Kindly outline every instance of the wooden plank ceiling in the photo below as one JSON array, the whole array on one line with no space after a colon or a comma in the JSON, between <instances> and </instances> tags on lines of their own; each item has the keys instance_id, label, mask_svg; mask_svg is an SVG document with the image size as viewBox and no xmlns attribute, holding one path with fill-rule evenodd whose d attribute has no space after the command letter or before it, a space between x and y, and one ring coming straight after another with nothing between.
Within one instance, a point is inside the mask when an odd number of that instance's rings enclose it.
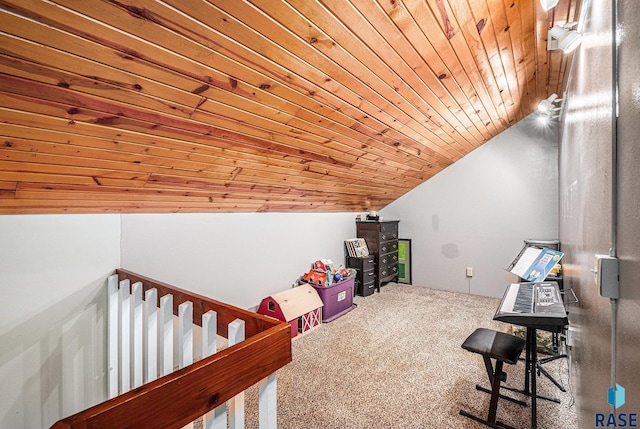
<instances>
[{"instance_id":1,"label":"wooden plank ceiling","mask_svg":"<svg viewBox=\"0 0 640 429\"><path fill-rule=\"evenodd\" d=\"M572 56L546 49L547 28L577 19L580 0L564 0L548 13L534 0L0 0L0 213L203 212L309 212L364 211L380 209L456 161L535 110L537 103L552 93L562 94Z\"/></svg>"}]
</instances>

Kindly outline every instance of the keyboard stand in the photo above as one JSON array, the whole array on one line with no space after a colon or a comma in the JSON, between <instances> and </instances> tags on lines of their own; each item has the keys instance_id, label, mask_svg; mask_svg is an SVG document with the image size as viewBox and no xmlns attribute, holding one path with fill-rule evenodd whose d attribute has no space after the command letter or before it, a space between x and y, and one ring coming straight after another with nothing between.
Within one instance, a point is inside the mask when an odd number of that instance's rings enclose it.
<instances>
[{"instance_id":1,"label":"keyboard stand","mask_svg":"<svg viewBox=\"0 0 640 429\"><path fill-rule=\"evenodd\" d=\"M527 328L527 348L525 354L526 358L520 358L521 361L525 361L525 382L524 389L520 389L507 386L502 386L502 388L522 394L531 397L532 393L530 387L532 383L531 368L532 368L529 351L529 347L531 347L529 337L528 339L529 331L534 329L532 328ZM535 361L535 370L534 374L540 375L541 374L546 377L562 391L566 392L563 386L558 383L551 374L550 375L541 365L566 356L566 355L551 356L551 357L539 359L537 357L537 329L534 333ZM540 399L560 404L562 402L558 399L540 395L536 395L537 399Z\"/></svg>"},{"instance_id":2,"label":"keyboard stand","mask_svg":"<svg viewBox=\"0 0 640 429\"><path fill-rule=\"evenodd\" d=\"M533 311L526 312L517 306L517 300L523 286L526 286L525 293L530 289L539 286L531 282L529 283L509 284L494 316L494 320L526 327L525 381L523 390L515 389L502 386L504 388L521 393L531 398L531 429L537 429L537 400L541 399L559 403L558 399L539 396L536 387L538 371L546 376L549 373L540 366L544 358L539 360L537 354L537 329L552 332L561 332L563 328L568 325L567 314L562 299L558 302L534 307ZM556 290L556 294L560 296L557 283L549 282ZM541 286L547 286L544 282ZM516 297L514 300L514 292Z\"/></svg>"},{"instance_id":3,"label":"keyboard stand","mask_svg":"<svg viewBox=\"0 0 640 429\"><path fill-rule=\"evenodd\" d=\"M550 374L541 366L545 364L559 359L560 359L569 357L565 353L561 353L549 357L543 358L538 360L537 366L538 372L542 374L554 384L557 388L563 392L566 392L566 389ZM560 348L559 334L554 332L552 335L552 350L557 353ZM563 294L563 292L560 293Z\"/></svg>"},{"instance_id":4,"label":"keyboard stand","mask_svg":"<svg viewBox=\"0 0 640 429\"><path fill-rule=\"evenodd\" d=\"M544 375L548 379L562 392L566 392L566 390L549 372L544 369L542 365L563 358L567 358L567 355L565 353L540 359L538 359L536 366L538 373ZM556 334L552 334L555 336Z\"/></svg>"},{"instance_id":5,"label":"keyboard stand","mask_svg":"<svg viewBox=\"0 0 640 429\"><path fill-rule=\"evenodd\" d=\"M554 402L559 404L560 400L543 396L537 394L537 382L536 384L537 373L536 369L539 368L537 353L537 329L532 327L526 327L525 368L525 372L524 389L520 389L502 385L501 388L523 394L531 398L531 429L537 429L537 400L540 399Z\"/></svg>"}]
</instances>

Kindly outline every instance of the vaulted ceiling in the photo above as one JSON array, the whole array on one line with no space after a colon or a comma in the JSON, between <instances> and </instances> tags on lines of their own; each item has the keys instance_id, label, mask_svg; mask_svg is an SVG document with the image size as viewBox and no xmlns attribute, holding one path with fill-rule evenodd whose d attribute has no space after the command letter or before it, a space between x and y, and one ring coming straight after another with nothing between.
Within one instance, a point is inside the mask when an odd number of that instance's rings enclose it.
<instances>
[{"instance_id":1,"label":"vaulted ceiling","mask_svg":"<svg viewBox=\"0 0 640 429\"><path fill-rule=\"evenodd\" d=\"M367 211L385 206L534 111L538 102L553 93L563 94L572 55L547 50L547 28L578 19L580 0L560 0L559 6L545 13L537 0L17 0L0 1L0 213L205 212L306 212Z\"/></svg>"}]
</instances>

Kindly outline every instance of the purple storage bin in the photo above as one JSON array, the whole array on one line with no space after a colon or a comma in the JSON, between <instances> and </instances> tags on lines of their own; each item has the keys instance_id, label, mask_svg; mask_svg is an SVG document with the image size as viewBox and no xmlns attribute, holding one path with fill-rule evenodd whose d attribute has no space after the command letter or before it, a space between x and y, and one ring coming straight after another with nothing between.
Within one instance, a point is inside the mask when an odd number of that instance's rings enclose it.
<instances>
[{"instance_id":1,"label":"purple storage bin","mask_svg":"<svg viewBox=\"0 0 640 429\"><path fill-rule=\"evenodd\" d=\"M317 292L323 303L322 318L323 323L329 322L351 311L355 306L353 303L354 277L350 278L328 286L320 286L311 284Z\"/></svg>"}]
</instances>

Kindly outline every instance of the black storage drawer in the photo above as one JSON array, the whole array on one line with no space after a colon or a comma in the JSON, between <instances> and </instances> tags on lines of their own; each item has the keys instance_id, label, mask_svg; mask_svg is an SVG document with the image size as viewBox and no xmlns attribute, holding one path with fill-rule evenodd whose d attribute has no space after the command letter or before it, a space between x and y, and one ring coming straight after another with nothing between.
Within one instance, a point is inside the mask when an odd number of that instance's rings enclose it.
<instances>
[{"instance_id":1,"label":"black storage drawer","mask_svg":"<svg viewBox=\"0 0 640 429\"><path fill-rule=\"evenodd\" d=\"M373 280L368 283L360 284L362 283L356 282L357 286L357 294L362 296L365 297L373 294L375 290L375 280L374 282Z\"/></svg>"},{"instance_id":2,"label":"black storage drawer","mask_svg":"<svg viewBox=\"0 0 640 429\"><path fill-rule=\"evenodd\" d=\"M359 295L364 296L371 295L375 289L376 281L376 273L375 268L376 264L374 254L367 257L347 257L347 266L350 268L355 268L357 271L354 292Z\"/></svg>"},{"instance_id":3,"label":"black storage drawer","mask_svg":"<svg viewBox=\"0 0 640 429\"><path fill-rule=\"evenodd\" d=\"M379 259L380 269L381 270L388 268L392 266L397 266L398 260L398 251L390 253L380 255Z\"/></svg>"},{"instance_id":4,"label":"black storage drawer","mask_svg":"<svg viewBox=\"0 0 640 429\"><path fill-rule=\"evenodd\" d=\"M374 268L369 270L361 272L359 276L363 283L367 283L375 281L376 276Z\"/></svg>"},{"instance_id":5,"label":"black storage drawer","mask_svg":"<svg viewBox=\"0 0 640 429\"><path fill-rule=\"evenodd\" d=\"M380 278L380 283L392 281L396 279L397 277L398 270L397 263L396 265L387 267L380 270L379 274Z\"/></svg>"},{"instance_id":6,"label":"black storage drawer","mask_svg":"<svg viewBox=\"0 0 640 429\"><path fill-rule=\"evenodd\" d=\"M398 249L398 240L393 240L395 241L391 241L381 242L379 246L379 253L382 254L397 251Z\"/></svg>"},{"instance_id":7,"label":"black storage drawer","mask_svg":"<svg viewBox=\"0 0 640 429\"><path fill-rule=\"evenodd\" d=\"M398 222L396 221L393 221L389 222L380 222L380 226L379 230L384 233L395 232L397 239L398 227Z\"/></svg>"},{"instance_id":8,"label":"black storage drawer","mask_svg":"<svg viewBox=\"0 0 640 429\"><path fill-rule=\"evenodd\" d=\"M356 268L360 272L372 270L375 268L375 256L371 255L367 257L348 257L348 262L347 264L349 268Z\"/></svg>"},{"instance_id":9,"label":"black storage drawer","mask_svg":"<svg viewBox=\"0 0 640 429\"><path fill-rule=\"evenodd\" d=\"M398 238L398 231L396 230L397 231L384 232L380 233L379 236L379 241L382 242L392 240L397 240Z\"/></svg>"}]
</instances>

